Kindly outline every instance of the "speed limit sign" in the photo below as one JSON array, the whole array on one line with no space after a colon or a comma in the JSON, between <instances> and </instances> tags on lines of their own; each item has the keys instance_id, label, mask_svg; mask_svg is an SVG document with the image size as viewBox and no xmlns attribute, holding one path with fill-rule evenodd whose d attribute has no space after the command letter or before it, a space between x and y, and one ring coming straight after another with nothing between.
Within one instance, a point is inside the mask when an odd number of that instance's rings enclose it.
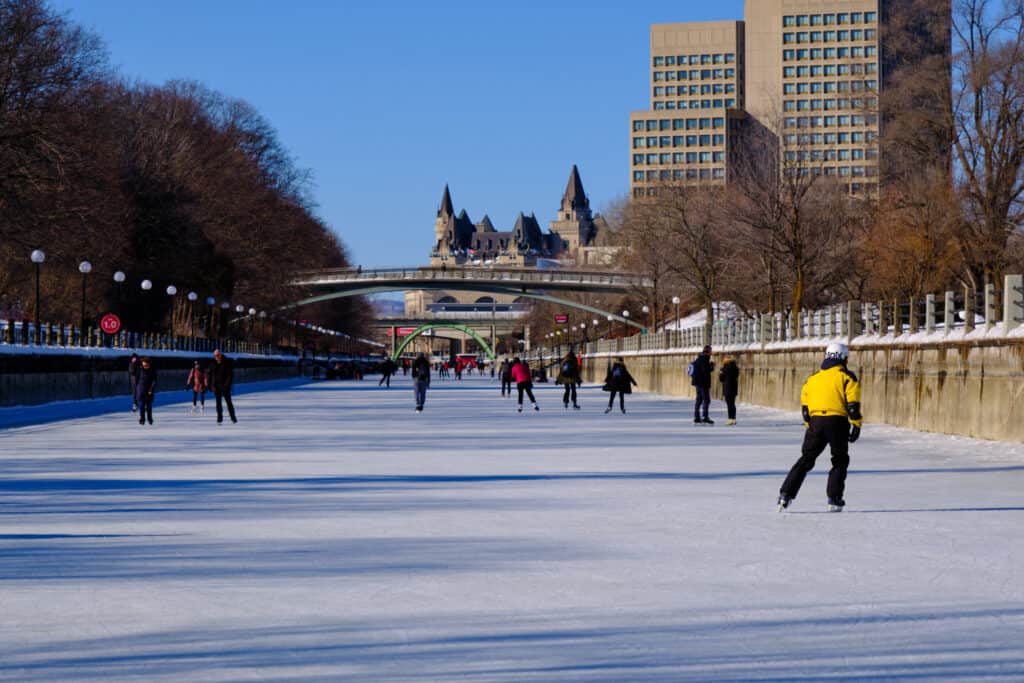
<instances>
[{"instance_id":1,"label":"speed limit sign","mask_svg":"<svg viewBox=\"0 0 1024 683\"><path fill-rule=\"evenodd\" d=\"M100 322L100 327L104 333L112 335L118 333L121 328L121 321L117 315L111 313L103 316Z\"/></svg>"}]
</instances>

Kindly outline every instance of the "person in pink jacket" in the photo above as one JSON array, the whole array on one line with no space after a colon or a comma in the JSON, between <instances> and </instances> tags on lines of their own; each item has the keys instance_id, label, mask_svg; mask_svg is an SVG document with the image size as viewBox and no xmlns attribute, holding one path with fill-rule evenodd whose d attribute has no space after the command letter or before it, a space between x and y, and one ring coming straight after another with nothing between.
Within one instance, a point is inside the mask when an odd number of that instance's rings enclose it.
<instances>
[{"instance_id":1,"label":"person in pink jacket","mask_svg":"<svg viewBox=\"0 0 1024 683\"><path fill-rule=\"evenodd\" d=\"M540 411L532 391L532 380L530 368L527 362L518 358L514 358L512 364L512 379L516 384L518 392L518 412L522 412L523 408L523 396L525 392L533 405L535 411Z\"/></svg>"},{"instance_id":2,"label":"person in pink jacket","mask_svg":"<svg viewBox=\"0 0 1024 683\"><path fill-rule=\"evenodd\" d=\"M198 408L202 414L205 414L205 392L208 390L209 384L207 375L200 366L198 359L194 363L190 373L186 381L186 388L190 388L193 393L193 402L191 410L191 414L196 414L197 410L197 398L201 405Z\"/></svg>"}]
</instances>

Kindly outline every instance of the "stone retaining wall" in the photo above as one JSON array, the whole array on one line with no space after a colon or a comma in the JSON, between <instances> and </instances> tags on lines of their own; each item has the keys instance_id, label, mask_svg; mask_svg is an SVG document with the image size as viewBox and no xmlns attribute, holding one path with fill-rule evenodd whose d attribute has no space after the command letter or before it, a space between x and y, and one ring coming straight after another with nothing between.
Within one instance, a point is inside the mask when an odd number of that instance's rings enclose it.
<instances>
[{"instance_id":1,"label":"stone retaining wall","mask_svg":"<svg viewBox=\"0 0 1024 683\"><path fill-rule=\"evenodd\" d=\"M1024 441L1024 344L1020 341L988 341L929 345L921 344L852 348L849 366L861 379L863 409L867 422L881 422L920 430L1006 441ZM805 378L817 369L822 358L823 348L751 350L715 354L716 370L725 355L734 355L740 368L739 402L799 412L799 393ZM639 390L677 396L694 396L685 368L696 355L692 354L624 354L627 366L639 384ZM603 382L607 357L590 357L584 363L586 382ZM721 397L716 375L713 390L715 396Z\"/></svg>"},{"instance_id":2,"label":"stone retaining wall","mask_svg":"<svg viewBox=\"0 0 1024 683\"><path fill-rule=\"evenodd\" d=\"M0 407L37 405L57 401L92 399L119 395L130 396L130 388L127 372L128 354L123 358L95 358L78 356L26 355L0 357ZM299 376L298 362L240 358L235 360L235 383L242 383L290 378ZM187 357L161 358L153 359L158 371L158 391L182 391L195 358ZM207 353L198 358L204 366L212 361Z\"/></svg>"}]
</instances>

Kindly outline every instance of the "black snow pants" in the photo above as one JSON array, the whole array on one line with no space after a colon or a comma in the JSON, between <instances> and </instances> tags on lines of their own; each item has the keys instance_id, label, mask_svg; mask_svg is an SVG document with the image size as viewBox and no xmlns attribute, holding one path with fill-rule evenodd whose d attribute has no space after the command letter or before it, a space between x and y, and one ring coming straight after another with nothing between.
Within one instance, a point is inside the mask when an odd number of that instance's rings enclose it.
<instances>
[{"instance_id":1,"label":"black snow pants","mask_svg":"<svg viewBox=\"0 0 1024 683\"><path fill-rule=\"evenodd\" d=\"M830 446L832 467L829 473L826 491L828 498L842 500L849 463L849 436L850 426L848 418L844 416L812 416L802 445L802 455L792 467L779 493L789 499L795 498L801 487L807 474L813 469L816 459L824 450L826 446Z\"/></svg>"}]
</instances>

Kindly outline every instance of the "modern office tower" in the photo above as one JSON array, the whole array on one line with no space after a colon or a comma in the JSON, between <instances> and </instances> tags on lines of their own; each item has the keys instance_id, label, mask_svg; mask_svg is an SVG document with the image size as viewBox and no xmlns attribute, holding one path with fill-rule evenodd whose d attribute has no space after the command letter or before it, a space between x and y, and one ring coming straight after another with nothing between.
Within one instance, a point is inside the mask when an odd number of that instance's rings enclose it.
<instances>
[{"instance_id":1,"label":"modern office tower","mask_svg":"<svg viewBox=\"0 0 1024 683\"><path fill-rule=\"evenodd\" d=\"M783 166L791 172L834 176L855 193L877 191L879 161L880 21L879 0L748 0L745 4L748 89L746 103L746 112L780 139Z\"/></svg>"},{"instance_id":2,"label":"modern office tower","mask_svg":"<svg viewBox=\"0 0 1024 683\"><path fill-rule=\"evenodd\" d=\"M833 176L853 193L878 191L882 129L887 115L879 101L895 54L904 62L930 54L949 54L948 39L924 46L916 56L905 53L898 31L886 32L888 19L897 12L914 12L912 0L746 0L744 21L653 25L651 29L651 110L631 113L631 187L634 197L654 193L658 181L729 182L733 163L747 151L744 141L773 139L780 163L791 173Z\"/></svg>"},{"instance_id":3,"label":"modern office tower","mask_svg":"<svg viewBox=\"0 0 1024 683\"><path fill-rule=\"evenodd\" d=\"M726 175L727 141L727 121L729 110L742 107L744 87L743 44L743 21L659 24L651 26L650 94L651 110L631 112L631 162L633 195L642 195L653 190L657 183L671 180L697 182L724 182Z\"/></svg>"}]
</instances>

